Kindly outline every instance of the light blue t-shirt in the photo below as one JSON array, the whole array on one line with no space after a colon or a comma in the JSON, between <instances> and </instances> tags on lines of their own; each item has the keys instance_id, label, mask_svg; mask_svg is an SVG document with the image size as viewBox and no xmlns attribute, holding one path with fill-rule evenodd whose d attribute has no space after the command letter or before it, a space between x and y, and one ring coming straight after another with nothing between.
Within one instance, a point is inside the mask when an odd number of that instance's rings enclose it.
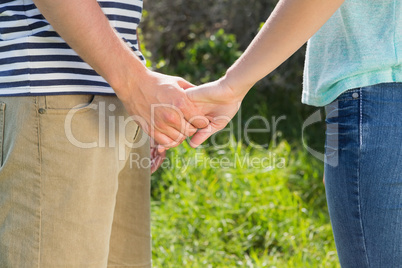
<instances>
[{"instance_id":1,"label":"light blue t-shirt","mask_svg":"<svg viewBox=\"0 0 402 268\"><path fill-rule=\"evenodd\" d=\"M313 106L323 106L331 102L345 90L388 82L402 82L402 6L400 0L346 0L343 4L330 19L309 41L307 47L304 76L302 102Z\"/></svg>"}]
</instances>

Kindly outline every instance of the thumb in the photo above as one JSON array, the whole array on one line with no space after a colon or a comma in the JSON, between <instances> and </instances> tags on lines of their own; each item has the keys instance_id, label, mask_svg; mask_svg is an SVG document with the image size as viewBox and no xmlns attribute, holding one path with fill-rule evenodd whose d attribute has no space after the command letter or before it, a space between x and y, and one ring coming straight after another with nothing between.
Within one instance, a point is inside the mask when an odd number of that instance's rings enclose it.
<instances>
[{"instance_id":1,"label":"thumb","mask_svg":"<svg viewBox=\"0 0 402 268\"><path fill-rule=\"evenodd\" d=\"M186 80L181 78L181 79L178 80L178 85L185 90L189 88L195 87L195 85L187 81Z\"/></svg>"},{"instance_id":2,"label":"thumb","mask_svg":"<svg viewBox=\"0 0 402 268\"><path fill-rule=\"evenodd\" d=\"M185 92L190 101L194 102L201 101L205 101L206 97L205 99L206 91L205 92L206 87L205 84L203 85L197 86L187 89Z\"/></svg>"},{"instance_id":3,"label":"thumb","mask_svg":"<svg viewBox=\"0 0 402 268\"><path fill-rule=\"evenodd\" d=\"M195 101L208 102L208 103L216 101L219 101L219 99L222 95L223 94L219 94L220 89L215 86L216 82L208 82L210 83L203 84L189 89L185 91L185 92L190 100L194 102Z\"/></svg>"}]
</instances>

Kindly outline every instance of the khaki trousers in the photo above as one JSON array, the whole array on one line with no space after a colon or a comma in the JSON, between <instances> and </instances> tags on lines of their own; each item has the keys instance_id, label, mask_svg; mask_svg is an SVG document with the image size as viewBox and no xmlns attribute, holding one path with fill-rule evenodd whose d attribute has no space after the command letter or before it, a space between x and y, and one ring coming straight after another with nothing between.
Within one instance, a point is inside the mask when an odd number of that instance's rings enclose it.
<instances>
[{"instance_id":1,"label":"khaki trousers","mask_svg":"<svg viewBox=\"0 0 402 268\"><path fill-rule=\"evenodd\" d=\"M130 156L135 154L135 159L149 158L149 145L148 138L128 116L119 100L114 96L88 95L51 95L45 96L0 97L0 267L86 267L150 267L151 257L150 222L150 170L148 165L131 165Z\"/></svg>"}]
</instances>

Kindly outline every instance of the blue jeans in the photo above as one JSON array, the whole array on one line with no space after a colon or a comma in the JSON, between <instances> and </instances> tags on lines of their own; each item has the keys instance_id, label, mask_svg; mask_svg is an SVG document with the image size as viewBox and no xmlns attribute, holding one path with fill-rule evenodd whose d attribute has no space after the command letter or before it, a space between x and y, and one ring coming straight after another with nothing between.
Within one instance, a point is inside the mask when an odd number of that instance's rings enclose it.
<instances>
[{"instance_id":1,"label":"blue jeans","mask_svg":"<svg viewBox=\"0 0 402 268\"><path fill-rule=\"evenodd\" d=\"M325 150L325 183L328 206L337 250L342 267L402 267L402 83L387 83L349 90L342 94L333 102L326 106L326 120L327 126Z\"/></svg>"}]
</instances>

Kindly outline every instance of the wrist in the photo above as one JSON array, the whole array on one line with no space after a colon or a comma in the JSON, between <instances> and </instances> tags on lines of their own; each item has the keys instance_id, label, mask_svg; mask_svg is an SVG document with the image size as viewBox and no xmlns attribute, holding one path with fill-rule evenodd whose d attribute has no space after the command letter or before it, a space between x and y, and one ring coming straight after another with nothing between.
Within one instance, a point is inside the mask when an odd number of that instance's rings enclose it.
<instances>
[{"instance_id":1,"label":"wrist","mask_svg":"<svg viewBox=\"0 0 402 268\"><path fill-rule=\"evenodd\" d=\"M136 56L136 55L130 53L120 59L116 61L118 65L111 68L109 75L106 79L117 95L121 100L127 99L129 95L133 93L133 91L137 91L142 83L141 81L145 81L149 75L150 70L148 70Z\"/></svg>"},{"instance_id":2,"label":"wrist","mask_svg":"<svg viewBox=\"0 0 402 268\"><path fill-rule=\"evenodd\" d=\"M228 88L232 93L232 97L235 101L239 101L243 100L243 99L247 93L251 88L254 85L242 85L237 77L232 73L230 69L229 69L225 75L220 79L220 84L221 82L222 86Z\"/></svg>"}]
</instances>

